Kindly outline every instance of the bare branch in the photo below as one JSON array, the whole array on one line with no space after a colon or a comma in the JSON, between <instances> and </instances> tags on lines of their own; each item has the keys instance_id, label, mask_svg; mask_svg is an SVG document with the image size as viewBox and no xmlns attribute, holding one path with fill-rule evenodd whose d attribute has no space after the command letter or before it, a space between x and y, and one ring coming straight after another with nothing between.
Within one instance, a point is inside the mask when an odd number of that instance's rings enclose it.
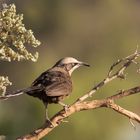
<instances>
[{"instance_id":1,"label":"bare branch","mask_svg":"<svg viewBox=\"0 0 140 140\"><path fill-rule=\"evenodd\" d=\"M51 121L54 125L54 127L51 126L51 124L45 124L41 127L33 132L25 136L19 138L16 140L25 140L23 139L30 140L36 140L40 139L46 135L50 132L56 127L64 121L62 120L68 117L74 113L77 112L84 110L91 109L95 109L99 107L104 106L105 102L104 100L100 101L96 100L94 101L90 101L92 102L87 101L87 102L76 103L70 106L68 110L66 112L63 110L62 110L59 112L53 117L52 117Z\"/></svg>"},{"instance_id":2,"label":"bare branch","mask_svg":"<svg viewBox=\"0 0 140 140\"><path fill-rule=\"evenodd\" d=\"M129 119L130 123L134 129L135 131L136 129L136 127L131 118Z\"/></svg>"},{"instance_id":3,"label":"bare branch","mask_svg":"<svg viewBox=\"0 0 140 140\"><path fill-rule=\"evenodd\" d=\"M121 114L138 122L139 124L140 122L140 116L139 116L136 114L121 107L114 103L110 102L107 100L95 100L93 101L83 102L76 104L72 105L69 109L69 111L66 111L62 110L55 115L51 120L51 121L54 125L54 127L51 126L51 124L47 124L47 123L43 125L43 126L31 133L19 138L16 139L19 140L25 140L23 139L30 140L38 140L45 136L46 135L63 122L63 118L64 119L76 112L78 112L84 110L96 109L97 108L104 107L111 108L117 112Z\"/></svg>"},{"instance_id":4,"label":"bare branch","mask_svg":"<svg viewBox=\"0 0 140 140\"><path fill-rule=\"evenodd\" d=\"M140 92L140 86L139 86L126 90L122 90L118 93L114 95L107 98L107 99L116 100L130 95L136 94Z\"/></svg>"},{"instance_id":5,"label":"bare branch","mask_svg":"<svg viewBox=\"0 0 140 140\"><path fill-rule=\"evenodd\" d=\"M138 122L139 124L140 122L140 116L139 116L136 114L123 108L120 106L114 103L112 103L108 106L117 112L123 115L124 115L132 120L134 120Z\"/></svg>"},{"instance_id":6,"label":"bare branch","mask_svg":"<svg viewBox=\"0 0 140 140\"><path fill-rule=\"evenodd\" d=\"M119 60L116 62L111 66L106 78L103 80L98 84L89 92L83 96L78 99L79 102L80 100L80 102L85 100L89 97L93 96L93 95L95 92L106 84L117 78L119 78L124 79L125 77L124 72L130 65L131 63L132 65L133 61L137 59L140 55L140 54L137 50L136 48L136 50L133 54L128 56L124 58ZM122 68L120 68L113 74L112 75L113 70L116 66L120 64L121 63L123 63L121 67Z\"/></svg>"}]
</instances>

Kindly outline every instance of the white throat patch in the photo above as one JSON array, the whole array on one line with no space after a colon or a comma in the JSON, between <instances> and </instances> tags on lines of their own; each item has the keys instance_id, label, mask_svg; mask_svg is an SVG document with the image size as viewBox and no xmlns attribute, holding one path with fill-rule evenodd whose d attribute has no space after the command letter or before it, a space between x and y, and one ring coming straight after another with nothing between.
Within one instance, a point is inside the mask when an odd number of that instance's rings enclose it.
<instances>
[{"instance_id":1,"label":"white throat patch","mask_svg":"<svg viewBox=\"0 0 140 140\"><path fill-rule=\"evenodd\" d=\"M69 72L70 76L71 75L73 71L79 67L81 66L77 64L77 65L74 66Z\"/></svg>"}]
</instances>

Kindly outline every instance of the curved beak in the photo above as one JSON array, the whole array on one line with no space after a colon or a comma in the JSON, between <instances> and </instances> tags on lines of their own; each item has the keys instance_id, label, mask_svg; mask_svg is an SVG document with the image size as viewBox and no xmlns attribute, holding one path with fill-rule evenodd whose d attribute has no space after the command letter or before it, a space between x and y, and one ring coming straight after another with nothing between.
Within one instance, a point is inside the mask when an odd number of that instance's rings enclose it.
<instances>
[{"instance_id":1,"label":"curved beak","mask_svg":"<svg viewBox=\"0 0 140 140\"><path fill-rule=\"evenodd\" d=\"M78 63L82 66L85 66L90 67L90 65L84 62L82 62Z\"/></svg>"}]
</instances>

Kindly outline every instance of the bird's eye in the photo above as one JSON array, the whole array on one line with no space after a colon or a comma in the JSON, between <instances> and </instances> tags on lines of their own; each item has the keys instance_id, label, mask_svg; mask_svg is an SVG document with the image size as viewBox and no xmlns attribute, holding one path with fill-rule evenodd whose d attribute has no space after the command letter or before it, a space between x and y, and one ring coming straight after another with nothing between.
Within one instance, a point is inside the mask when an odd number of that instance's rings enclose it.
<instances>
[{"instance_id":1,"label":"bird's eye","mask_svg":"<svg viewBox=\"0 0 140 140\"><path fill-rule=\"evenodd\" d=\"M77 66L77 63L72 63L73 68L76 64Z\"/></svg>"}]
</instances>

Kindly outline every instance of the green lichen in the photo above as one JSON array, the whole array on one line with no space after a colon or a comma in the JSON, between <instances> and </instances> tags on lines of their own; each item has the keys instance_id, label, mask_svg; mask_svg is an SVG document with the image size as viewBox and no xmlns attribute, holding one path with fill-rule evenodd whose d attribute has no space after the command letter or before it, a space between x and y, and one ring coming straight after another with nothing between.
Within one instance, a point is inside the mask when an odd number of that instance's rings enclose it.
<instances>
[{"instance_id":1,"label":"green lichen","mask_svg":"<svg viewBox=\"0 0 140 140\"><path fill-rule=\"evenodd\" d=\"M32 30L28 30L26 29L24 24L23 23L23 14L17 14L16 10L16 6L13 4L9 5L5 4L3 4L3 8L4 9L0 10L0 60L9 61L9 62L12 61L30 60L34 62L36 62L38 58L38 52L37 52L34 54L33 54L27 50L27 46L32 47L36 47L40 45L40 41L39 41L34 37L33 32ZM6 92L6 87L12 84L7 77L0 76L0 94L4 96L4 95Z\"/></svg>"},{"instance_id":2,"label":"green lichen","mask_svg":"<svg viewBox=\"0 0 140 140\"><path fill-rule=\"evenodd\" d=\"M10 85L11 85L13 84L9 81L8 77L6 77L0 76L0 95L3 95L3 97L6 92L6 87Z\"/></svg>"},{"instance_id":3,"label":"green lichen","mask_svg":"<svg viewBox=\"0 0 140 140\"><path fill-rule=\"evenodd\" d=\"M7 6L1 11L0 12L0 59L9 61L16 60L18 61L25 60L37 61L38 57L38 52L37 52L34 54L30 53L26 48L26 46L36 47L40 45L40 41L39 41L34 37L33 32L34 31L28 30L26 29L24 24L22 23L23 19L23 14L16 14L16 7L14 4L10 4L12 5Z\"/></svg>"}]
</instances>

